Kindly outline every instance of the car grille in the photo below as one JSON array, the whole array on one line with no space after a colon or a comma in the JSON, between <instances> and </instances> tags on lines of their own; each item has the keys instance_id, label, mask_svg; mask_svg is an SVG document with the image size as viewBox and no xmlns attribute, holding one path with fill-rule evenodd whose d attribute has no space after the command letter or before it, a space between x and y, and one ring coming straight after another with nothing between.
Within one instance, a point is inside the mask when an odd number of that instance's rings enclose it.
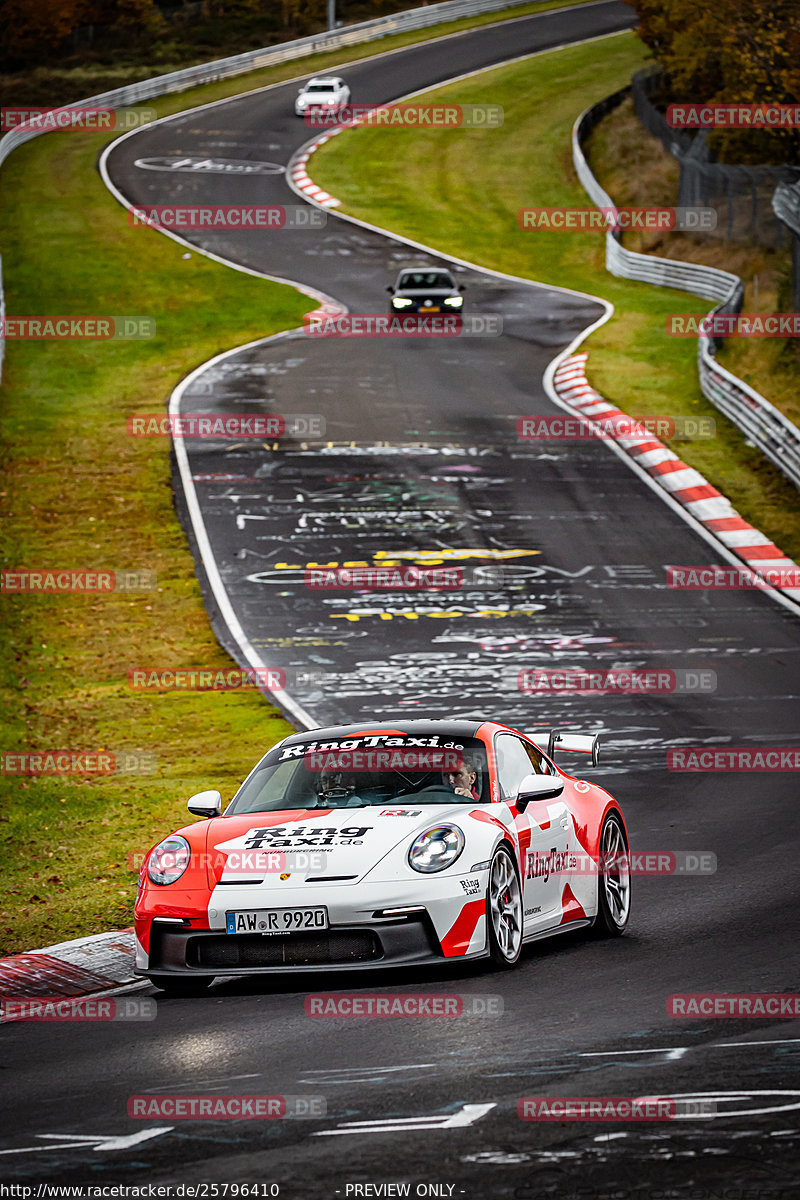
<instances>
[{"instance_id":1,"label":"car grille","mask_svg":"<svg viewBox=\"0 0 800 1200\"><path fill-rule=\"evenodd\" d=\"M280 966L325 965L368 961L381 957L382 949L376 935L366 930L331 930L324 933L295 934L283 937L255 935L223 935L189 939L186 956L187 966L226 969Z\"/></svg>"}]
</instances>

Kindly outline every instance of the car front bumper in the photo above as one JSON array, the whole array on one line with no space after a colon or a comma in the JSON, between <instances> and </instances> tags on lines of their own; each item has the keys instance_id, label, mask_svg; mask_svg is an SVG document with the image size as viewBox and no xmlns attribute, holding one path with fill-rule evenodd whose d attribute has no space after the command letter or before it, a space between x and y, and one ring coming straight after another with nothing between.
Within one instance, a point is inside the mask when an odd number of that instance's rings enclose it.
<instances>
[{"instance_id":1,"label":"car front bumper","mask_svg":"<svg viewBox=\"0 0 800 1200\"><path fill-rule=\"evenodd\" d=\"M446 962L428 916L420 913L415 919L386 920L379 925L336 926L323 931L274 936L255 934L228 934L214 930L203 931L156 923L151 935L148 969L136 971L149 976L170 975L244 975L289 972L308 972L329 969L341 970L420 965Z\"/></svg>"},{"instance_id":2,"label":"car front bumper","mask_svg":"<svg viewBox=\"0 0 800 1200\"><path fill-rule=\"evenodd\" d=\"M137 973L144 975L234 975L415 965L482 957L486 952L485 890L475 877L469 881L470 892L462 883L463 875L426 880L425 899L420 901L418 882L366 883L315 888L311 896L309 886L276 891L234 886L214 889L205 919L199 918L198 909L180 925L177 908L171 907L168 917L161 906L144 903L137 912ZM325 906L329 919L328 929L285 934L227 933L225 913L229 911L275 908L280 898L280 907ZM379 912L407 907L413 911L380 917Z\"/></svg>"}]
</instances>

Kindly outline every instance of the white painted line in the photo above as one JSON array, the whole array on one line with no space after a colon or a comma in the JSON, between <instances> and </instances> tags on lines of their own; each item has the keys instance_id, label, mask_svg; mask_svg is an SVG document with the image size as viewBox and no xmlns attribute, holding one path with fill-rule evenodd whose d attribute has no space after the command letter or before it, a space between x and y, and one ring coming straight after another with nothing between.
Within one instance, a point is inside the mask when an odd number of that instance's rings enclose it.
<instances>
[{"instance_id":1,"label":"white painted line","mask_svg":"<svg viewBox=\"0 0 800 1200\"><path fill-rule=\"evenodd\" d=\"M330 1136L373 1133L404 1132L415 1130L427 1130L446 1129L469 1126L474 1123L495 1107L496 1103L486 1104L466 1104L456 1113L440 1116L378 1119L370 1121L347 1122L332 1130L317 1131L310 1136Z\"/></svg>"},{"instance_id":2,"label":"white painted line","mask_svg":"<svg viewBox=\"0 0 800 1200\"><path fill-rule=\"evenodd\" d=\"M625 1050L612 1050L597 1052L579 1052L577 1057L610 1057L624 1055L667 1053L678 1053L683 1054L689 1051L705 1050L712 1048L746 1048L750 1046L777 1045L800 1043L800 1038L757 1040L742 1042L737 1041L725 1043L713 1042L680 1047L667 1047Z\"/></svg>"},{"instance_id":3,"label":"white painted line","mask_svg":"<svg viewBox=\"0 0 800 1200\"><path fill-rule=\"evenodd\" d=\"M0 1155L27 1153L38 1153L62 1149L88 1149L93 1147L96 1152L102 1152L126 1149L171 1131L175 1127L153 1127L133 1134L117 1136L101 1135L37 1134L37 1138L56 1141L55 1145L37 1145L26 1147L0 1150Z\"/></svg>"},{"instance_id":4,"label":"white painted line","mask_svg":"<svg viewBox=\"0 0 800 1200\"><path fill-rule=\"evenodd\" d=\"M220 572L207 531L195 488L185 442L181 437L172 441L200 557L222 618L247 662L261 672L267 673L269 667L247 637L234 609ZM183 394L187 387L210 367L253 346L262 344L272 339L265 338L224 352L207 361L184 378L170 396L169 411L172 416L178 416ZM282 688L269 689L269 693L295 723L306 729L317 728L317 721Z\"/></svg>"}]
</instances>

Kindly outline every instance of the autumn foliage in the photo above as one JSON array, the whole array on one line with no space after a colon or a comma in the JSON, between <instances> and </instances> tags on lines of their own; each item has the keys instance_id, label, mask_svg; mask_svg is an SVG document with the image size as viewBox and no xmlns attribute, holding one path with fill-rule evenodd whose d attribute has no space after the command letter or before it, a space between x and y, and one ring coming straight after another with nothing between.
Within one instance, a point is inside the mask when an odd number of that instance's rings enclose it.
<instances>
[{"instance_id":1,"label":"autumn foliage","mask_svg":"<svg viewBox=\"0 0 800 1200\"><path fill-rule=\"evenodd\" d=\"M664 103L734 103L753 104L800 103L800 5L797 0L626 0L639 14L638 36L650 49L665 75ZM786 130L771 132L732 131L709 134L709 142L722 162L800 162L800 132Z\"/></svg>"}]
</instances>

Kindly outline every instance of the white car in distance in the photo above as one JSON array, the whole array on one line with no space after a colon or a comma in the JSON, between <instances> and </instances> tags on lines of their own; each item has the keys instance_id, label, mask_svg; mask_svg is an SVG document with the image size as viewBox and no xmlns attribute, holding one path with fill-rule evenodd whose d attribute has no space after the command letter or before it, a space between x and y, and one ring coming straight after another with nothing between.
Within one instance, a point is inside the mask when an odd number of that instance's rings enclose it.
<instances>
[{"instance_id":1,"label":"white car in distance","mask_svg":"<svg viewBox=\"0 0 800 1200\"><path fill-rule=\"evenodd\" d=\"M295 102L295 115L303 116L310 111L327 111L339 109L349 104L350 98L350 89L343 79L339 77L314 77L301 87Z\"/></svg>"}]
</instances>

